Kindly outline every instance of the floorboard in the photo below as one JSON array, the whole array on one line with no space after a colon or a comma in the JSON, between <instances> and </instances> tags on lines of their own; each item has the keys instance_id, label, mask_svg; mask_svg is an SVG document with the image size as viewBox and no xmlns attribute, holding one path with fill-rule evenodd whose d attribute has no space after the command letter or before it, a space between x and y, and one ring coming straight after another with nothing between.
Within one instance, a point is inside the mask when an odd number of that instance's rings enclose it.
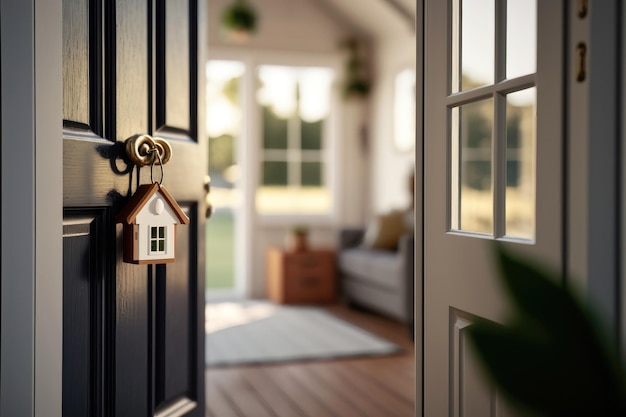
<instances>
[{"instance_id":1,"label":"floorboard","mask_svg":"<svg viewBox=\"0 0 626 417\"><path fill-rule=\"evenodd\" d=\"M207 417L414 417L415 373L414 346L405 325L368 312L351 309L340 304L325 307L330 313L391 341L402 347L401 353L383 357L355 358L263 365L208 368L206 372Z\"/></svg>"}]
</instances>

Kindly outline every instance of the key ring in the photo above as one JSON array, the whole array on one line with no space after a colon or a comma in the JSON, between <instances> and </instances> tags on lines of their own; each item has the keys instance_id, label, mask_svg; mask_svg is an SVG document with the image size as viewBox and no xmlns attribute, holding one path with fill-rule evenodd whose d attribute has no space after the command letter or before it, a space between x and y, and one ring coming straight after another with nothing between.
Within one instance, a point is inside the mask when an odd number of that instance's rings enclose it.
<instances>
[{"instance_id":1,"label":"key ring","mask_svg":"<svg viewBox=\"0 0 626 417\"><path fill-rule=\"evenodd\" d=\"M161 171L161 178L158 184L161 185L163 181L164 177L164 171L163 164L160 153L156 147L153 148L147 151L149 153L156 153L157 158L153 158L152 161L150 174L151 176L151 181L153 184L156 183L153 178L153 171L156 160L158 158L159 163Z\"/></svg>"}]
</instances>

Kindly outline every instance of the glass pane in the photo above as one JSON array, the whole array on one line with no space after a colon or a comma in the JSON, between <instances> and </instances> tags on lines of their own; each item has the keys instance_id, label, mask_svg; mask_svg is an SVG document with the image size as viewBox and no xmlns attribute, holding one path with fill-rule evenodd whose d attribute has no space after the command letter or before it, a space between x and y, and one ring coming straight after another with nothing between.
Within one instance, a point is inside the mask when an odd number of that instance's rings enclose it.
<instances>
[{"instance_id":1,"label":"glass pane","mask_svg":"<svg viewBox=\"0 0 626 417\"><path fill-rule=\"evenodd\" d=\"M410 68L399 73L395 78L393 111L394 135L394 142L397 149L402 152L412 150L415 144L416 96L415 71Z\"/></svg>"},{"instance_id":2,"label":"glass pane","mask_svg":"<svg viewBox=\"0 0 626 417\"><path fill-rule=\"evenodd\" d=\"M256 204L258 213L272 215L287 215L292 214L311 215L328 214L332 209L332 197L329 189L325 187L304 187L300 188L294 187L270 187L266 186L258 189L256 196Z\"/></svg>"},{"instance_id":3,"label":"glass pane","mask_svg":"<svg viewBox=\"0 0 626 417\"><path fill-rule=\"evenodd\" d=\"M207 78L206 95L206 102L207 106L206 117L206 130L209 137L213 138L225 135L230 135L235 136L239 135L241 128L241 107L239 102L240 88L240 82L245 70L244 66L241 62L231 61L212 61L207 62L206 73Z\"/></svg>"},{"instance_id":4,"label":"glass pane","mask_svg":"<svg viewBox=\"0 0 626 417\"><path fill-rule=\"evenodd\" d=\"M537 10L536 0L507 0L507 54L506 58L507 72L507 78L511 78L536 72L536 32Z\"/></svg>"},{"instance_id":5,"label":"glass pane","mask_svg":"<svg viewBox=\"0 0 626 417\"><path fill-rule=\"evenodd\" d=\"M221 186L232 187L234 182L232 176L227 175L236 165L236 140L234 136L230 135L224 135L217 137L209 137L209 171L213 186L217 185Z\"/></svg>"},{"instance_id":6,"label":"glass pane","mask_svg":"<svg viewBox=\"0 0 626 417\"><path fill-rule=\"evenodd\" d=\"M302 119L308 122L315 122L327 117L330 111L331 93L331 86L334 76L333 70L326 68L305 68L298 70L299 90L299 114Z\"/></svg>"},{"instance_id":7,"label":"glass pane","mask_svg":"<svg viewBox=\"0 0 626 417\"><path fill-rule=\"evenodd\" d=\"M322 186L322 164L319 162L303 162L301 166L301 180L302 186Z\"/></svg>"},{"instance_id":8,"label":"glass pane","mask_svg":"<svg viewBox=\"0 0 626 417\"><path fill-rule=\"evenodd\" d=\"M288 179L287 162L266 161L262 163L262 172L263 170L262 183L264 185L287 185Z\"/></svg>"},{"instance_id":9,"label":"glass pane","mask_svg":"<svg viewBox=\"0 0 626 417\"><path fill-rule=\"evenodd\" d=\"M536 112L536 89L535 87L507 95L507 148L506 197L506 236L533 239L535 234L535 184Z\"/></svg>"},{"instance_id":10,"label":"glass pane","mask_svg":"<svg viewBox=\"0 0 626 417\"><path fill-rule=\"evenodd\" d=\"M207 64L206 72L207 76L206 97L206 129L209 139L209 174L211 178L212 188L234 188L238 173L237 160L237 144L242 125L242 112L240 100L241 90L241 82L245 69L243 63L235 61L210 60Z\"/></svg>"},{"instance_id":11,"label":"glass pane","mask_svg":"<svg viewBox=\"0 0 626 417\"><path fill-rule=\"evenodd\" d=\"M152 240L151 243L151 251L154 252L157 250L157 242L156 240Z\"/></svg>"},{"instance_id":12,"label":"glass pane","mask_svg":"<svg viewBox=\"0 0 626 417\"><path fill-rule=\"evenodd\" d=\"M165 236L165 227L159 227L159 238L164 238Z\"/></svg>"},{"instance_id":13,"label":"glass pane","mask_svg":"<svg viewBox=\"0 0 626 417\"><path fill-rule=\"evenodd\" d=\"M459 46L461 58L460 62L461 74L461 90L466 90L494 82L495 28L495 7L494 0L458 0L461 4L459 20L460 30L460 42Z\"/></svg>"},{"instance_id":14,"label":"glass pane","mask_svg":"<svg viewBox=\"0 0 626 417\"><path fill-rule=\"evenodd\" d=\"M234 288L235 284L235 250L235 237L236 217L231 209L216 207L215 211L206 225L206 257L211 261L206 263L206 288L209 290ZM216 197L216 202L219 201Z\"/></svg>"},{"instance_id":15,"label":"glass pane","mask_svg":"<svg viewBox=\"0 0 626 417\"><path fill-rule=\"evenodd\" d=\"M307 150L321 150L322 146L322 128L323 124L321 120L316 122L310 123L303 120L301 122L301 136L302 140L301 145L302 149Z\"/></svg>"},{"instance_id":16,"label":"glass pane","mask_svg":"<svg viewBox=\"0 0 626 417\"><path fill-rule=\"evenodd\" d=\"M151 227L151 236L152 238L156 238L157 236L157 227Z\"/></svg>"},{"instance_id":17,"label":"glass pane","mask_svg":"<svg viewBox=\"0 0 626 417\"><path fill-rule=\"evenodd\" d=\"M458 108L458 128L454 134L454 139L457 143L459 175L457 188L458 196L458 229L465 231L493 234L492 154L493 104L493 99L482 101L465 105Z\"/></svg>"},{"instance_id":18,"label":"glass pane","mask_svg":"<svg viewBox=\"0 0 626 417\"><path fill-rule=\"evenodd\" d=\"M163 240L159 240L159 250L160 252L164 252L165 250L165 241Z\"/></svg>"},{"instance_id":19,"label":"glass pane","mask_svg":"<svg viewBox=\"0 0 626 417\"><path fill-rule=\"evenodd\" d=\"M297 93L298 71L296 68L280 66L259 66L258 74L261 86L257 93L257 102L263 106L267 106L281 119L286 119L291 117L295 114L297 106Z\"/></svg>"},{"instance_id":20,"label":"glass pane","mask_svg":"<svg viewBox=\"0 0 626 417\"><path fill-rule=\"evenodd\" d=\"M287 138L288 120L279 118L269 107L265 106L263 108L263 145L265 149L286 149L288 141Z\"/></svg>"}]
</instances>

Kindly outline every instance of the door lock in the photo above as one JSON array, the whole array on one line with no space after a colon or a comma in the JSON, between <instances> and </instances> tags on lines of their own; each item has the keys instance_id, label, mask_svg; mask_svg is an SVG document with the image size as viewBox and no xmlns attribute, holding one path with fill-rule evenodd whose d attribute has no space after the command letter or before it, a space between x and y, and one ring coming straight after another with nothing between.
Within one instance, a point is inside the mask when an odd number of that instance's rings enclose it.
<instances>
[{"instance_id":1,"label":"door lock","mask_svg":"<svg viewBox=\"0 0 626 417\"><path fill-rule=\"evenodd\" d=\"M172 151L171 145L164 139L156 137L152 137L149 135L144 134L140 135L136 135L126 140L125 145L126 153L130 161L139 166L147 166L155 164L160 165L164 165L171 159Z\"/></svg>"}]
</instances>

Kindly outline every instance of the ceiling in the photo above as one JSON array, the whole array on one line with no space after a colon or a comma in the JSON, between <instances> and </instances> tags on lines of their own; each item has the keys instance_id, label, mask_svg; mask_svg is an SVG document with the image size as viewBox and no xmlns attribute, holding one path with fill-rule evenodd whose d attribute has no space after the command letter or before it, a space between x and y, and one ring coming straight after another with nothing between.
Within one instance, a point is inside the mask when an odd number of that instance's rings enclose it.
<instances>
[{"instance_id":1,"label":"ceiling","mask_svg":"<svg viewBox=\"0 0 626 417\"><path fill-rule=\"evenodd\" d=\"M415 32L416 0L310 0L317 3L336 19L346 24L350 24L356 30L366 36L374 38L390 37Z\"/></svg>"}]
</instances>

